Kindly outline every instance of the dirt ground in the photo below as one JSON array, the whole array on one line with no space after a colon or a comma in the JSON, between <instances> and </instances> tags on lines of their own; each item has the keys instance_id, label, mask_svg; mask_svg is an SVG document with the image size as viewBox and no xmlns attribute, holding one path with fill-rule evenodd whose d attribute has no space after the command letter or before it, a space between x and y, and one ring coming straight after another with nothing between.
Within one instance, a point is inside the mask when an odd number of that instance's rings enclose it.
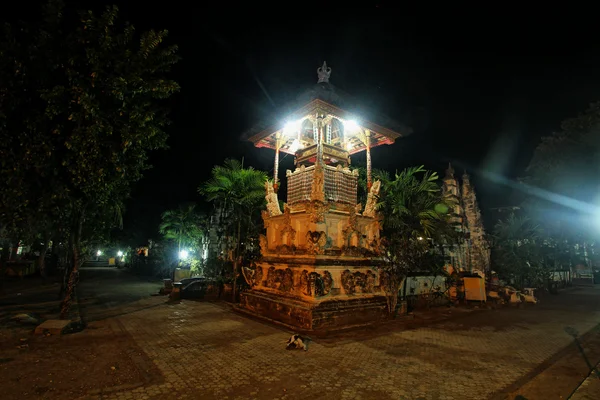
<instances>
[{"instance_id":1,"label":"dirt ground","mask_svg":"<svg viewBox=\"0 0 600 400\"><path fill-rule=\"evenodd\" d=\"M130 336L111 321L101 321L89 325L85 331L61 336L35 336L31 334L33 328L15 325L0 328L0 376L2 376L2 393L1 398L5 400L34 398L39 399L74 399L85 395L103 393L107 388L111 391L137 387L151 380L161 380L161 375L135 343Z\"/></svg>"}]
</instances>

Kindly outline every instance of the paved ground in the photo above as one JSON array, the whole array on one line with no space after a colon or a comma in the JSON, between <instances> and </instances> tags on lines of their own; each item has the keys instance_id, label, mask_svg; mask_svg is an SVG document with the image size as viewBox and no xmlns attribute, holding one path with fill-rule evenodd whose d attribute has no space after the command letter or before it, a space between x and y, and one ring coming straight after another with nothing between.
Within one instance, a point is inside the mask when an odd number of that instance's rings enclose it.
<instances>
[{"instance_id":1,"label":"paved ground","mask_svg":"<svg viewBox=\"0 0 600 400\"><path fill-rule=\"evenodd\" d=\"M597 400L600 396L600 364L597 364L593 372L589 376L575 392L571 398L573 400Z\"/></svg>"},{"instance_id":2,"label":"paved ground","mask_svg":"<svg viewBox=\"0 0 600 400\"><path fill-rule=\"evenodd\" d=\"M541 375L557 352L568 352L574 341L564 328L570 327L582 334L591 330L600 322L600 290L596 288L575 289L546 299L541 304L520 309L478 310L467 312L455 310L453 318L445 321L405 327L397 324L366 332L355 332L325 340L316 340L307 352L284 350L284 343L290 332L233 313L226 304L185 301L174 304L164 304L161 298L146 299L138 304L139 311L129 312L115 318L161 373L162 378L134 389L89 397L100 399L146 399L163 397L217 399L321 399L333 397L343 399L464 399L513 398L521 386ZM555 384L554 398L567 397L585 375L569 377L570 386ZM573 357L584 365L584 357L575 351ZM537 392L530 388L528 394L532 400Z\"/></svg>"},{"instance_id":3,"label":"paved ground","mask_svg":"<svg viewBox=\"0 0 600 400\"><path fill-rule=\"evenodd\" d=\"M157 294L162 284L160 280L156 279L135 277L126 270L104 265L93 264L92 266L84 266L80 271L80 282L78 289L79 306L82 317L86 323L100 320L131 312L147 305L138 301Z\"/></svg>"},{"instance_id":4,"label":"paved ground","mask_svg":"<svg viewBox=\"0 0 600 400\"><path fill-rule=\"evenodd\" d=\"M140 279L115 268L87 268L82 271L79 293L83 318L90 324L86 331L64 337L31 339L30 349L24 353L13 345L0 348L0 369L8 384L4 390L5 398L92 399L157 399L161 398L218 399L455 399L513 399L520 393L530 400L567 398L588 375L589 366L600 362L600 288L580 288L547 297L537 306L493 310L436 309L431 320L425 320L430 314L416 314L414 319L401 321L366 331L351 332L328 339L316 339L307 352L283 350L289 332L232 312L228 304L190 301L169 304L163 296L149 296L157 291L159 283ZM574 394L573 399L596 399L597 382L590 379ZM58 356L72 369L61 376L56 373L45 379L38 373L55 367ZM582 352L569 333L576 329Z\"/></svg>"}]
</instances>

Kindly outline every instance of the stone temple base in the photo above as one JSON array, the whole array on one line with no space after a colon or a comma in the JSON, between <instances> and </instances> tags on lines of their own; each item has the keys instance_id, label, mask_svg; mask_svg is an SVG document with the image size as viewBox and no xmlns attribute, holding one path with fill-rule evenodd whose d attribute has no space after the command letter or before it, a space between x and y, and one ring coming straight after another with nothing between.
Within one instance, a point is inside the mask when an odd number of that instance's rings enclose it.
<instances>
[{"instance_id":1,"label":"stone temple base","mask_svg":"<svg viewBox=\"0 0 600 400\"><path fill-rule=\"evenodd\" d=\"M388 317L386 305L386 300L384 296L377 296L350 298L340 298L317 301L307 301L279 296L255 290L251 290L240 294L241 300L238 310L270 321L278 323L300 332L315 332L313 333L336 331L373 324L384 320Z\"/></svg>"}]
</instances>

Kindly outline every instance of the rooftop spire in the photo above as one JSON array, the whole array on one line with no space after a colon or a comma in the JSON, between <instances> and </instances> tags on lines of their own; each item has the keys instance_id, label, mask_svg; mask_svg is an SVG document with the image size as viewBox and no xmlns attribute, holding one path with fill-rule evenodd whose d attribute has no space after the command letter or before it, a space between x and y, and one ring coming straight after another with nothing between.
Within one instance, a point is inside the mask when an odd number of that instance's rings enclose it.
<instances>
[{"instance_id":1,"label":"rooftop spire","mask_svg":"<svg viewBox=\"0 0 600 400\"><path fill-rule=\"evenodd\" d=\"M325 61L324 61L323 65L317 69L318 79L318 83L327 83L329 82L329 78L331 74L331 68L327 67L327 65Z\"/></svg>"},{"instance_id":2,"label":"rooftop spire","mask_svg":"<svg viewBox=\"0 0 600 400\"><path fill-rule=\"evenodd\" d=\"M450 162L446 171L446 177L450 178L454 178L454 170Z\"/></svg>"}]
</instances>

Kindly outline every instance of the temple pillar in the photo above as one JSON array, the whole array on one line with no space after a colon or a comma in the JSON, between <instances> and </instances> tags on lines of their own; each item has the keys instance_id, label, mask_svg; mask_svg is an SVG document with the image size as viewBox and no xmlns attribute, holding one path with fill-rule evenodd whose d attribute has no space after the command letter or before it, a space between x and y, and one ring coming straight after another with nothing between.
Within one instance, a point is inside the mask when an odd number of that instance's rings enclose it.
<instances>
[{"instance_id":1,"label":"temple pillar","mask_svg":"<svg viewBox=\"0 0 600 400\"><path fill-rule=\"evenodd\" d=\"M276 137L275 154L274 165L273 186L274 190L277 191L279 185L278 184L278 175L279 161L279 157L280 149L284 142L281 137L282 136L280 132L278 132L275 137Z\"/></svg>"},{"instance_id":2,"label":"temple pillar","mask_svg":"<svg viewBox=\"0 0 600 400\"><path fill-rule=\"evenodd\" d=\"M367 192L370 192L372 184L372 175L370 144L370 138L371 134L370 130L367 129L365 132L365 141L366 151L367 173Z\"/></svg>"}]
</instances>

